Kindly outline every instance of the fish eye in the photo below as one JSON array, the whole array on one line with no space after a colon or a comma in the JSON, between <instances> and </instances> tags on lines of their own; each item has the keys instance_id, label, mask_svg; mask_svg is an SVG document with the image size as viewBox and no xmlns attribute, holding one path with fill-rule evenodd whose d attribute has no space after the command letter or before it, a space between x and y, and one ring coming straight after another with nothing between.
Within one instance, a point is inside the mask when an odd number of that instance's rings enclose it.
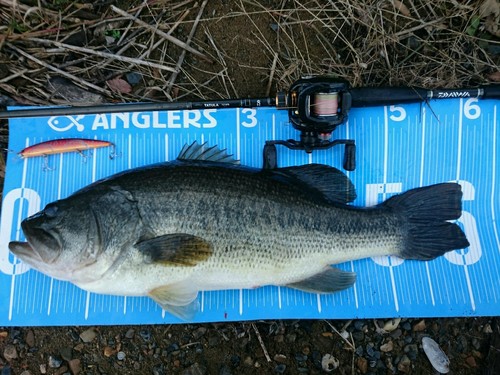
<instances>
[{"instance_id":1,"label":"fish eye","mask_svg":"<svg viewBox=\"0 0 500 375\"><path fill-rule=\"evenodd\" d=\"M47 205L45 209L44 208L44 213L47 217L52 218L56 216L58 211L58 207L55 205Z\"/></svg>"}]
</instances>

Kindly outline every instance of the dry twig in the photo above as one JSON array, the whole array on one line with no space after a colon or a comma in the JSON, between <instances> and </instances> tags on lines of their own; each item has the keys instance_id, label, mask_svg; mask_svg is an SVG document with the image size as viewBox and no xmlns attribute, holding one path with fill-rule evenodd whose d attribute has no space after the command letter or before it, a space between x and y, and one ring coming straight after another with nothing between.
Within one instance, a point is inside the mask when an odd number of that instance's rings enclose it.
<instances>
[{"instance_id":1,"label":"dry twig","mask_svg":"<svg viewBox=\"0 0 500 375\"><path fill-rule=\"evenodd\" d=\"M114 12L132 20L139 25L153 31L160 36L171 42L176 45L198 56L207 60L211 60L208 58L204 54L176 38L164 32L153 27L145 22L138 19L119 8L111 4L111 8Z\"/></svg>"},{"instance_id":2,"label":"dry twig","mask_svg":"<svg viewBox=\"0 0 500 375\"><path fill-rule=\"evenodd\" d=\"M169 96L171 90L180 71L186 55L186 49L184 49L181 54L175 67L174 71L171 76L167 84L166 91ZM195 33L203 12L207 4L208 0L204 0L201 6L197 16L194 22L186 43L188 47L193 37Z\"/></svg>"},{"instance_id":3,"label":"dry twig","mask_svg":"<svg viewBox=\"0 0 500 375\"><path fill-rule=\"evenodd\" d=\"M267 362L271 362L271 359L266 348L261 336L255 323L251 323L252 327L257 337L262 349L267 361Z\"/></svg>"}]
</instances>

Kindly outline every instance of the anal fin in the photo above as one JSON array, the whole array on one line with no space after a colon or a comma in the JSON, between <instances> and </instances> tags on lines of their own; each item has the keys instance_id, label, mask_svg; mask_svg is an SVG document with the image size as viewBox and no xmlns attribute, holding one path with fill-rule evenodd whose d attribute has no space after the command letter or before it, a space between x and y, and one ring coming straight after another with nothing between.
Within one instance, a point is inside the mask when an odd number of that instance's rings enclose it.
<instances>
[{"instance_id":1,"label":"anal fin","mask_svg":"<svg viewBox=\"0 0 500 375\"><path fill-rule=\"evenodd\" d=\"M293 283L285 285L291 288L313 293L331 293L352 287L356 280L356 274L353 272L347 272L336 268L328 267L324 271L306 279Z\"/></svg>"},{"instance_id":2,"label":"anal fin","mask_svg":"<svg viewBox=\"0 0 500 375\"><path fill-rule=\"evenodd\" d=\"M199 310L199 303L197 299L198 291L187 290L183 290L182 286L176 285L169 285L156 288L150 291L147 295L161 306L165 310L177 317L183 320L191 320Z\"/></svg>"}]
</instances>

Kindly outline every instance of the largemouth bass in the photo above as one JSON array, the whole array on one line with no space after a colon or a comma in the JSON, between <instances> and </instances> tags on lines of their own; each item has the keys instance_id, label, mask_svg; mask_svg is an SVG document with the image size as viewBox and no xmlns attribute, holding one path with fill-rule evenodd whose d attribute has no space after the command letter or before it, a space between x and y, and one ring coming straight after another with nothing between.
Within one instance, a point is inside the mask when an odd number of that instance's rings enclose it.
<instances>
[{"instance_id":1,"label":"largemouth bass","mask_svg":"<svg viewBox=\"0 0 500 375\"><path fill-rule=\"evenodd\" d=\"M58 279L70 281L85 290L98 293L127 296L150 296L166 310L187 320L198 310L197 295L200 290L245 289L268 285L278 285L316 293L330 293L350 287L355 281L355 274L331 267L332 264L373 256L396 255L405 259L430 260L452 250L470 246L459 225L447 221L461 217L461 186L454 183L445 183L411 190L370 208L359 208L347 205L355 199L354 186L344 173L332 167L318 164L263 170L241 166L223 151L194 143L183 149L177 160L129 170L94 183L66 198L49 204L40 212L24 220L21 225L27 242L11 242L8 247L20 259L40 271Z\"/></svg>"}]
</instances>

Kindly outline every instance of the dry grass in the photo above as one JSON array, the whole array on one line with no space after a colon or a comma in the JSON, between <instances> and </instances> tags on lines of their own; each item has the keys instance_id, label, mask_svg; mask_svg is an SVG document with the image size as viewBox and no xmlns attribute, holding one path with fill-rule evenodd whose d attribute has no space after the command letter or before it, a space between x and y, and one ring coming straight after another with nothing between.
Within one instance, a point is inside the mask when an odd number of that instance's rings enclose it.
<instances>
[{"instance_id":1,"label":"dry grass","mask_svg":"<svg viewBox=\"0 0 500 375\"><path fill-rule=\"evenodd\" d=\"M35 5L30 1L0 0L0 92L26 104L41 104L67 102L75 104L76 99L66 97L46 82L55 77L64 77L93 94L91 101L156 101L272 95L275 90L287 87L300 76L312 74L330 74L349 80L353 86L408 85L428 87L461 87L489 83L499 69L499 27L500 7L496 1L403 0L382 1L372 0L354 1L344 0L275 1L239 0L233 3L156 0L123 2L116 6L55 0ZM129 93L110 88L109 81L117 77L125 78L129 72L139 73L140 80Z\"/></svg>"}]
</instances>

